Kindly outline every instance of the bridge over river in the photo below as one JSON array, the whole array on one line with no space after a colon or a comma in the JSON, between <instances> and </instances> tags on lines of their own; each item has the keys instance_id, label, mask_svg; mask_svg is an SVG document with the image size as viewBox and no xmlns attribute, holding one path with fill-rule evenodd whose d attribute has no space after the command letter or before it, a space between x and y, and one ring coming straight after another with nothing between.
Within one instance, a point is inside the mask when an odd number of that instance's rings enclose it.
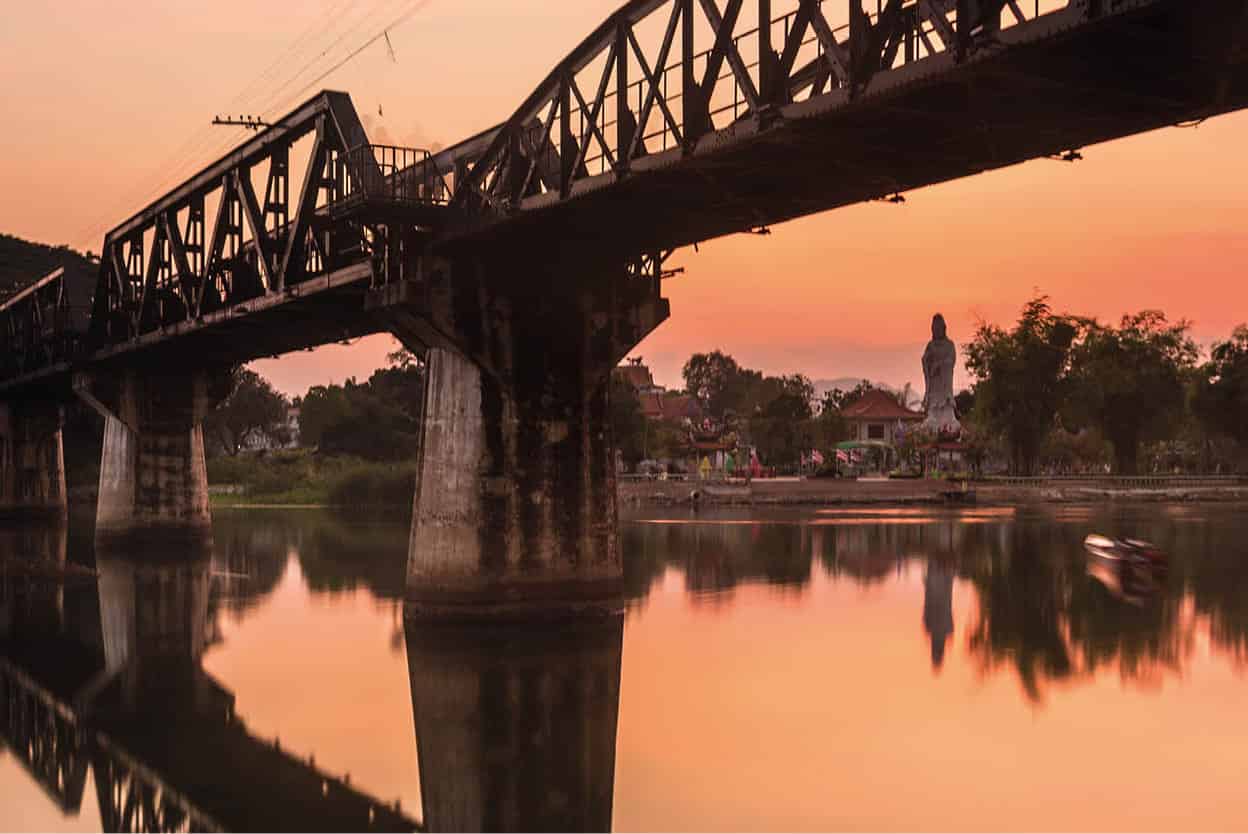
<instances>
[{"instance_id":1,"label":"bridge over river","mask_svg":"<svg viewBox=\"0 0 1248 834\"><path fill-rule=\"evenodd\" d=\"M61 511L65 498L58 412L66 398L80 397L107 415L97 518L102 539L160 532L202 536L209 520L200 422L230 364L385 330L428 358L426 403L409 559L409 597L418 611L580 610L615 600L621 579L606 382L612 367L670 314L661 289L665 259L679 246L1047 156L1060 156L1090 144L1227 113L1248 104L1248 0L881 0L695 0L630 0L572 50L501 125L436 153L371 144L347 95L323 92L116 227L104 238L98 275L51 274L0 306L0 502L17 509Z\"/></svg>"}]
</instances>

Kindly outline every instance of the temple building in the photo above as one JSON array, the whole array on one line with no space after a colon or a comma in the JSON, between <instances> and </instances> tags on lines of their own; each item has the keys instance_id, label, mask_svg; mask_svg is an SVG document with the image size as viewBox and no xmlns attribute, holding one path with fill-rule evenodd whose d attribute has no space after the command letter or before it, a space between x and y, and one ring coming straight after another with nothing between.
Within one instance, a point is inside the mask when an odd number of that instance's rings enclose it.
<instances>
[{"instance_id":1,"label":"temple building","mask_svg":"<svg viewBox=\"0 0 1248 834\"><path fill-rule=\"evenodd\" d=\"M895 445L898 425L903 425L907 431L924 420L924 414L901 406L890 392L872 388L842 410L841 415L850 428L852 439L863 442L874 441L889 445Z\"/></svg>"}]
</instances>

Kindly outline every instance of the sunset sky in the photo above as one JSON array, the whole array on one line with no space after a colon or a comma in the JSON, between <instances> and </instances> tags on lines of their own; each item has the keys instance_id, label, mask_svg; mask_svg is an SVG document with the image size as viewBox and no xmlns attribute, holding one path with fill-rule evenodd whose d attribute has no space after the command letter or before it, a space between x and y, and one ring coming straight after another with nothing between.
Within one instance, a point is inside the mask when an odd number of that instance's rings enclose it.
<instances>
[{"instance_id":1,"label":"sunset sky","mask_svg":"<svg viewBox=\"0 0 1248 834\"><path fill-rule=\"evenodd\" d=\"M637 349L665 385L679 385L679 367L691 352L721 347L744 364L774 373L800 371L814 378L864 376L895 384L921 382L919 359L933 312L943 312L955 342L964 343L979 318L1006 323L1036 287L1051 295L1057 307L1107 319L1146 307L1193 321L1195 338L1207 345L1247 319L1248 211L1248 116L1239 113L1189 129L1174 128L1084 150L1085 161L1071 165L1042 159L1013 169L910 193L904 206L869 203L774 227L770 237L733 236L678 253L675 264L687 272L665 284L674 316ZM315 91L299 91L323 69L413 6L413 0L305 0L266 4L229 0L208 3L140 1L119 5L65 0L52 12L39 3L6 3L0 28L0 103L6 129L0 139L0 232L98 252L106 230L213 159L241 138L235 130L207 126L216 113L279 115ZM450 144L503 120L561 57L619 4L620 0L535 3L531 0L431 0L390 33L394 60L382 40L316 85L350 92L373 141L423 146ZM257 363L256 367L286 393L301 393L310 385L368 374L393 346L388 336Z\"/></svg>"}]
</instances>

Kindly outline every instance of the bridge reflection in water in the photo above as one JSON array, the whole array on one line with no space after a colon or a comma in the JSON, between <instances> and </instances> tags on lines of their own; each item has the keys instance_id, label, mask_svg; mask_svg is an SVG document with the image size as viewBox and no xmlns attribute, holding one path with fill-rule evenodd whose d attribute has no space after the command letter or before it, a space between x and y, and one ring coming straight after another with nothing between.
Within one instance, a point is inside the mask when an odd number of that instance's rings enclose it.
<instances>
[{"instance_id":1,"label":"bridge reflection in water","mask_svg":"<svg viewBox=\"0 0 1248 834\"><path fill-rule=\"evenodd\" d=\"M7 616L0 660L0 736L13 755L65 813L80 810L89 767L96 788L102 827L108 831L253 830L326 830L407 831L420 825L400 810L363 793L252 734L234 714L234 696L204 671L201 656L214 635L212 608L212 561L207 557L169 562L102 553L97 559L98 583L66 587L65 595L95 597L96 619L65 617L66 601L6 589ZM90 603L76 598L79 609Z\"/></svg>"},{"instance_id":2,"label":"bridge reflection in water","mask_svg":"<svg viewBox=\"0 0 1248 834\"><path fill-rule=\"evenodd\" d=\"M921 725L947 746L995 762L999 730L1033 745L1036 716L1060 698L1045 741L1056 755L1087 731L1061 721L1079 703L1070 693L1111 676L1128 684L1099 692L1127 709L1170 710L1158 730L1171 743L1234 719L1174 686L1142 703L1138 689L1248 664L1248 525L1238 507L1040 508L1026 511L835 508L813 513L673 512L624 526L630 630L630 701L621 707L622 624L617 617L578 627L485 629L403 619L405 525L354 524L327 514L242 513L217 519L212 553L174 563L102 553L91 581L26 582L0 570L0 742L61 809L71 814L97 791L102 825L110 830L261 829L586 829L664 827L673 808L698 807L697 821L744 819L762 828L787 801L819 820L820 807L802 805L801 778L816 772L850 781L862 775L840 765L871 750L875 769L916 779L917 761L898 754ZM360 783L348 785L249 731L234 710L259 724L271 680L279 703L301 687L338 690L314 718L333 728L375 725L379 734L355 731L349 745L393 773L419 763L419 803L413 774L385 784L353 764ZM1088 528L1152 539L1173 556L1169 578L1148 589L1108 587L1081 545ZM53 527L0 532L0 554L38 551L47 574L66 573L91 537ZM213 652L219 618L230 625L229 645L271 664L310 647L317 659L304 673L250 677ZM340 611L358 603L378 643L392 635L387 695L398 695L392 712L379 705L385 650L366 656L346 621L323 618L331 599ZM981 699L948 706L968 723L925 723L925 697L982 679L982 696L1019 720L991 716ZM662 751L670 772L712 768L698 738L716 738L715 756L731 765L691 786L662 779L639 749ZM762 610L783 625L749 645L731 642L731 663L716 663L707 649L737 636ZM761 711L743 713L738 670L750 667L776 694ZM905 829L864 782L845 800L863 813ZM908 692L916 705L908 721L853 692ZM1136 780L1135 755L1098 747L1097 767ZM1017 805L1028 791L989 767L972 775ZM373 687L370 699L329 676L350 667ZM306 636L275 635L262 614L280 600L280 618ZM745 714L762 729L743 741L722 730ZM856 675L857 688L828 694L821 675ZM1074 790L1065 772L1032 775L1053 791ZM966 827L1008 827L1008 819L966 812ZM985 719L994 730L992 742L957 729ZM1186 787L1194 797L1226 773L1213 772ZM879 642L880 662L862 663L863 640ZM798 731L774 709L818 719ZM769 798L751 812L729 799L756 795ZM318 760L343 758L317 735ZM776 646L792 647L797 661L776 662ZM320 612L300 621L291 600ZM713 631L676 631L714 618ZM853 715L853 732L846 729L828 716ZM896 732L897 745L880 744L876 732ZM383 732L404 740L389 752Z\"/></svg>"},{"instance_id":3,"label":"bridge reflection in water","mask_svg":"<svg viewBox=\"0 0 1248 834\"><path fill-rule=\"evenodd\" d=\"M228 602L240 576L206 551L193 559L166 560L97 553L97 580L5 582L0 597L0 741L64 814L79 814L90 773L97 796L101 825L105 831L277 830L610 830L623 627L623 614L574 626L509 628L407 623L406 639L425 813L423 825L396 805L371 797L267 740L255 737L235 714L235 696L203 669L202 657L217 637L217 606ZM14 552L39 553L48 570L65 568L65 527L30 528Z\"/></svg>"},{"instance_id":4,"label":"bridge reflection in water","mask_svg":"<svg viewBox=\"0 0 1248 834\"><path fill-rule=\"evenodd\" d=\"M517 627L422 624L409 618L406 635L426 826L432 831L610 831L622 653L623 615L587 622Z\"/></svg>"}]
</instances>

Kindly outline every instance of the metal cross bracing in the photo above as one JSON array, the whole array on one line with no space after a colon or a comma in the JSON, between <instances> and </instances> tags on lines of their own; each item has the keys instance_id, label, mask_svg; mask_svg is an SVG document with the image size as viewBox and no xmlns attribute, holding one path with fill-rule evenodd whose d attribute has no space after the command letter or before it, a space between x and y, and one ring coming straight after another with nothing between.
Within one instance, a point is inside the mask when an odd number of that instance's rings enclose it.
<instances>
[{"instance_id":1,"label":"metal cross bracing","mask_svg":"<svg viewBox=\"0 0 1248 834\"><path fill-rule=\"evenodd\" d=\"M429 163L456 185L446 241L531 235L534 223L562 224L562 236L590 236L627 250L639 244L672 247L877 197L1241 106L1227 97L1228 89L1242 95L1242 54L1217 34L1243 15L1243 0L633 0L617 11L556 66L503 125L436 154Z\"/></svg>"},{"instance_id":2,"label":"metal cross bracing","mask_svg":"<svg viewBox=\"0 0 1248 834\"><path fill-rule=\"evenodd\" d=\"M446 208L446 192L439 179L414 174L426 151L371 145L346 94L325 91L107 234L104 244L91 318L90 341L94 350L135 345L222 324L258 310L272 310L293 300L328 295L299 307L310 315L294 333L282 333L270 319L263 322L265 333L251 334L265 343L251 352L275 352L369 332L368 322L347 319L316 334L309 332L319 313L332 314L344 288L367 283L379 261L401 257L403 241L411 241ZM412 228L405 238L386 235L399 221Z\"/></svg>"},{"instance_id":3,"label":"metal cross bracing","mask_svg":"<svg viewBox=\"0 0 1248 834\"><path fill-rule=\"evenodd\" d=\"M721 10L720 0L633 0L611 16L554 69L504 125L440 152L431 164L459 184L455 205L504 213L574 196L581 182L606 175L618 179L654 165L646 159L670 151L688 155L705 136L742 122L765 121L783 106L842 90L848 99L864 94L877 74L948 52L962 61L979 49L995 45L998 32L1076 5L1063 0L823 0L726 0ZM833 25L830 18L833 8L846 9L848 22Z\"/></svg>"},{"instance_id":4,"label":"metal cross bracing","mask_svg":"<svg viewBox=\"0 0 1248 834\"><path fill-rule=\"evenodd\" d=\"M89 762L89 744L72 711L58 701L13 664L0 657L0 746L6 747L56 805L65 812L76 811L81 805Z\"/></svg>"},{"instance_id":5,"label":"metal cross bracing","mask_svg":"<svg viewBox=\"0 0 1248 834\"><path fill-rule=\"evenodd\" d=\"M4 349L0 353L0 379L17 377L68 364L81 350L89 319L92 293L91 278L72 269L59 268L0 303L0 337Z\"/></svg>"},{"instance_id":6,"label":"metal cross bracing","mask_svg":"<svg viewBox=\"0 0 1248 834\"><path fill-rule=\"evenodd\" d=\"M174 746L170 752L184 767L185 786L179 787L157 767L123 747L112 734L96 727L100 720L80 703L73 703L47 689L17 663L0 656L0 742L64 813L80 813L88 771L94 781L103 831L136 832L221 831L233 827L251 830L283 813L283 804L290 804L288 818L304 826L319 819L324 826L340 825L353 830L419 830L420 826L394 805L387 805L316 769L313 765L249 737L238 722L223 722L216 732L234 754L255 759L258 752L275 760L282 771L269 791L272 808L255 811L238 800L244 791L235 783L255 776L241 774L255 763L249 760L231 769L218 760L209 765L198 761L196 748ZM225 809L240 816L224 818L209 812L205 806ZM199 767L213 770L197 779L188 777ZM249 790L264 791L266 786L247 784ZM153 735L150 726L144 725L143 738Z\"/></svg>"}]
</instances>

